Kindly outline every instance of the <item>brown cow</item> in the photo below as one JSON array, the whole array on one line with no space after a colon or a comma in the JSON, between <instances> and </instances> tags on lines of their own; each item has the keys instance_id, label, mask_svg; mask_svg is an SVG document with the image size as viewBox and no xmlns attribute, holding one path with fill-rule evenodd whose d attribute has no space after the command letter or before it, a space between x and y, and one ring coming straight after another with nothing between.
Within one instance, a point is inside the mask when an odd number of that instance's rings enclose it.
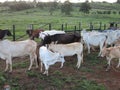
<instances>
[{"instance_id":1,"label":"brown cow","mask_svg":"<svg viewBox=\"0 0 120 90\"><path fill-rule=\"evenodd\" d=\"M34 40L34 38L39 38L39 33L43 32L45 30L41 29L37 29L33 30L32 29L28 29L27 31L26 29L26 32L29 36L31 40Z\"/></svg>"},{"instance_id":2,"label":"brown cow","mask_svg":"<svg viewBox=\"0 0 120 90\"><path fill-rule=\"evenodd\" d=\"M118 64L116 68L119 68L120 64L120 46L115 46L117 47L112 47L106 48L105 46L102 50L101 57L104 57L105 56L108 62L108 65L106 70L107 72L110 68L110 64L111 60L115 58L119 59L119 60Z\"/></svg>"}]
</instances>

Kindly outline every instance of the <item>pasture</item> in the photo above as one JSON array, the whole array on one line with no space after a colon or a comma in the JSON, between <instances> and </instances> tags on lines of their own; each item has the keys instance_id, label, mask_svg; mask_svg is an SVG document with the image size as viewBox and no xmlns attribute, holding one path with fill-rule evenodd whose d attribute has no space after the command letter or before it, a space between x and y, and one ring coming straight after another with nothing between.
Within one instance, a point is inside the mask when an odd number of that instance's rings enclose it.
<instances>
[{"instance_id":1,"label":"pasture","mask_svg":"<svg viewBox=\"0 0 120 90\"><path fill-rule=\"evenodd\" d=\"M5 67L5 62L4 60L0 60L0 90L2 90L5 84L6 84L10 85L11 89L12 90L119 90L120 88L120 76L119 78L120 72L120 67L119 69L115 69L115 68L117 61L116 59L116 62L112 62L112 66L113 66L109 72L106 72L105 69L106 62L105 58L97 58L98 52L99 51L97 51L90 54L85 53L88 51L84 51L84 61L79 69L75 67L77 60L76 56L70 57L65 57L66 61L63 68L59 70L60 63L56 63L56 64L50 67L49 74L51 75L47 76L43 75L40 71L40 68L38 69L33 68L31 71L27 71L27 67L29 66L29 57L14 58L13 61L13 72L11 73L4 73L3 71ZM7 28L11 30L11 32L13 28L12 25L16 25L16 36L21 36L25 34L29 24L35 24L33 28L37 28L48 29L48 26L44 26L44 24L48 23L52 23L52 28L55 29L61 29L61 24L63 24L68 23L69 25L67 29L68 30L73 30L75 25L78 25L80 21L81 23L82 21L82 29L85 28L85 29L89 27L89 23L92 22L96 25L100 22L103 22L102 27L105 23L107 27L109 26L109 22L119 22L120 17L116 14L117 15L110 14L112 15L107 15L91 14L85 15L79 12L73 11L71 16L66 16L61 14L60 11L55 11L52 16L49 15L48 10L41 10L38 8L34 8L36 9L32 9L21 11L15 11L17 12L8 11L2 12L0 15L0 26L1 29L5 29ZM26 39L28 38L27 34L26 36L21 39ZM40 40L41 39L35 39L39 44ZM7 38L12 40L12 37Z\"/></svg>"}]
</instances>

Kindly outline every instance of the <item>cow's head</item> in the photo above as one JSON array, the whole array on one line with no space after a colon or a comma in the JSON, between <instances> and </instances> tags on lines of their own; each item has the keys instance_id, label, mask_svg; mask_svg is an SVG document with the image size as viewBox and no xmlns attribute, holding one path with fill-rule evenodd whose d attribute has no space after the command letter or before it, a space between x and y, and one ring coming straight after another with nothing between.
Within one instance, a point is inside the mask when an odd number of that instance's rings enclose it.
<instances>
[{"instance_id":1,"label":"cow's head","mask_svg":"<svg viewBox=\"0 0 120 90\"><path fill-rule=\"evenodd\" d=\"M6 34L6 35L11 36L13 35L11 34L10 30L6 29L7 30L4 30Z\"/></svg>"},{"instance_id":2,"label":"cow's head","mask_svg":"<svg viewBox=\"0 0 120 90\"><path fill-rule=\"evenodd\" d=\"M26 29L26 34L30 35L28 36L31 37L33 30L32 29L28 29L27 31Z\"/></svg>"},{"instance_id":3,"label":"cow's head","mask_svg":"<svg viewBox=\"0 0 120 90\"><path fill-rule=\"evenodd\" d=\"M108 56L110 52L110 48L105 48L105 47L102 49L101 56L102 57Z\"/></svg>"}]
</instances>

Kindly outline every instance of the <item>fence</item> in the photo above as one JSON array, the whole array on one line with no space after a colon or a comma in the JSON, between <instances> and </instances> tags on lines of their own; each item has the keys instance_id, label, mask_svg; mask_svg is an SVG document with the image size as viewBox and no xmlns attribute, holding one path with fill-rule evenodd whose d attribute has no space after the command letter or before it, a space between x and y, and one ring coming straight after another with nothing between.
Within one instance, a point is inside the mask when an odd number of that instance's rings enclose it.
<instances>
[{"instance_id":1,"label":"fence","mask_svg":"<svg viewBox=\"0 0 120 90\"><path fill-rule=\"evenodd\" d=\"M26 26L28 27L23 30L32 29L33 30L37 28L37 29L40 28L44 29L45 30L50 30L54 29L59 30L64 30L66 32L77 32L81 33L79 32L85 28L87 30L104 30L108 27L110 27L106 24L102 24L102 22L96 22L98 23L94 22L95 23L91 22L87 24L84 24L80 22L77 24L77 25L65 23L66 24L58 24L48 23L34 24L30 24ZM13 41L18 40L21 38L25 37L26 35L27 37L26 32L27 31L21 31L25 33L22 34L18 34L20 35L15 34L18 32L18 33L22 32L16 29L19 29L15 26L17 25L12 25L13 39Z\"/></svg>"}]
</instances>

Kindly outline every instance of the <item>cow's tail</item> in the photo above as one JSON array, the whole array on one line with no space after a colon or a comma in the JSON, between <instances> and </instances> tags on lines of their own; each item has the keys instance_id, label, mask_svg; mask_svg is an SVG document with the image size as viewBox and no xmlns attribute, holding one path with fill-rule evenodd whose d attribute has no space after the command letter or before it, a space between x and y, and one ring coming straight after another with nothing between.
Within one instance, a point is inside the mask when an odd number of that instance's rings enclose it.
<instances>
[{"instance_id":1,"label":"cow's tail","mask_svg":"<svg viewBox=\"0 0 120 90\"><path fill-rule=\"evenodd\" d=\"M39 51L40 45L37 45L36 51L37 59L37 63L39 67L40 64L39 53Z\"/></svg>"}]
</instances>

